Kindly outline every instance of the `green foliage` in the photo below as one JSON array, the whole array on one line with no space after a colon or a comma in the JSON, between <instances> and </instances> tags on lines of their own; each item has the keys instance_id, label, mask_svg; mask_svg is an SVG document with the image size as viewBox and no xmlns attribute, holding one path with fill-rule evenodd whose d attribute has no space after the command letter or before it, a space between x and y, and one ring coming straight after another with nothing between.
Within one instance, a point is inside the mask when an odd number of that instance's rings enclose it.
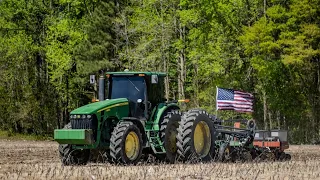
<instances>
[{"instance_id":1,"label":"green foliage","mask_svg":"<svg viewBox=\"0 0 320 180\"><path fill-rule=\"evenodd\" d=\"M39 135L29 134L23 134L15 133L7 131L4 131L0 130L0 139L11 140L41 140L41 141L46 140L53 140L53 138L48 136Z\"/></svg>"},{"instance_id":2,"label":"green foliage","mask_svg":"<svg viewBox=\"0 0 320 180\"><path fill-rule=\"evenodd\" d=\"M187 107L202 107L215 114L215 103L216 86L244 90L255 94L255 112L253 116L261 127L289 129L296 142L308 142L319 141L320 130L320 22L319 11L320 1L296 0L283 1L277 0L264 1L250 0L234 0L230 1L212 0L133 0L119 1L93 0L89 1L69 0L39 1L13 0L1 0L0 5L0 128L14 133L51 134L53 129L61 126L68 121L68 114L72 109L88 103L95 93L88 81L89 74L99 75L102 71L115 71L124 69L150 71L166 71L170 76L165 80L168 99L190 98L191 102ZM219 112L219 117L228 118L238 115L230 112Z\"/></svg>"}]
</instances>

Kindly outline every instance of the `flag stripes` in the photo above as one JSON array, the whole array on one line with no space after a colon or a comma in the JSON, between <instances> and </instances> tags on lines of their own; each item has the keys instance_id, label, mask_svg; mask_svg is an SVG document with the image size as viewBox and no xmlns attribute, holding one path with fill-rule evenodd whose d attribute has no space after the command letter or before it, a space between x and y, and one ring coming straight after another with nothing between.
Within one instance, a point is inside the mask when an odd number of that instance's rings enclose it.
<instances>
[{"instance_id":1,"label":"flag stripes","mask_svg":"<svg viewBox=\"0 0 320 180\"><path fill-rule=\"evenodd\" d=\"M240 91L230 89L218 88L217 86L217 94L216 98L217 106L216 104L217 110L234 110L238 112L253 112L253 102L254 98L252 94Z\"/></svg>"}]
</instances>

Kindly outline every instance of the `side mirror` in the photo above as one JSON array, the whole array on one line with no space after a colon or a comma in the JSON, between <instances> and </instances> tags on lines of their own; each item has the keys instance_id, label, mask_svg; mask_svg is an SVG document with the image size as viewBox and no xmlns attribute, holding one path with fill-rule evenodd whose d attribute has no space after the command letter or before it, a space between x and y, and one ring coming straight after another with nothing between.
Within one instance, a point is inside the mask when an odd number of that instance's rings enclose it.
<instances>
[{"instance_id":1,"label":"side mirror","mask_svg":"<svg viewBox=\"0 0 320 180\"><path fill-rule=\"evenodd\" d=\"M158 84L158 76L156 75L152 75L151 78L151 83L154 84Z\"/></svg>"}]
</instances>

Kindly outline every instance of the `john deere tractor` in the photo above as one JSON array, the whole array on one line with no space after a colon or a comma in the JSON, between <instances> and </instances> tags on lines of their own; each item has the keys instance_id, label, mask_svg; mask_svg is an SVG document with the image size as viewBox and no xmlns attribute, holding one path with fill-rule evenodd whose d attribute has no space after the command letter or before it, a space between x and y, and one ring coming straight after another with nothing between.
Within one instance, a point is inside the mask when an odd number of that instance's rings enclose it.
<instances>
[{"instance_id":1,"label":"john deere tractor","mask_svg":"<svg viewBox=\"0 0 320 180\"><path fill-rule=\"evenodd\" d=\"M133 164L138 162L142 154L143 149L149 149L160 158L166 159L170 161L174 161L176 150L176 130L181 119L181 114L179 110L178 101L166 102L164 98L164 81L165 73L149 72L111 72L99 78L99 102L92 103L78 108L74 110L70 113L70 123L66 125L64 129L59 129L55 130L54 135L55 140L59 143L59 152L63 164L68 165L79 165L88 163L93 151L98 149L107 152L107 157L114 162L128 164Z\"/></svg>"},{"instance_id":2,"label":"john deere tractor","mask_svg":"<svg viewBox=\"0 0 320 180\"><path fill-rule=\"evenodd\" d=\"M182 101L186 102L188 100L178 100L168 101L164 99L164 81L165 73L151 72L126 72L111 72L99 78L99 102L92 103L78 108L74 110L70 113L70 123L66 125L64 129L59 129L55 130L54 135L55 140L59 143L59 154L64 165L84 165L91 159L97 150L104 152L111 162L126 164L134 164L138 162L143 152L148 152L154 154L157 158L171 162L175 162L178 154L182 160L186 160L191 155L201 159L206 159L211 155L213 144L211 131L212 125L210 120L205 112L200 110L192 110L186 113L183 119L177 103Z\"/></svg>"}]
</instances>

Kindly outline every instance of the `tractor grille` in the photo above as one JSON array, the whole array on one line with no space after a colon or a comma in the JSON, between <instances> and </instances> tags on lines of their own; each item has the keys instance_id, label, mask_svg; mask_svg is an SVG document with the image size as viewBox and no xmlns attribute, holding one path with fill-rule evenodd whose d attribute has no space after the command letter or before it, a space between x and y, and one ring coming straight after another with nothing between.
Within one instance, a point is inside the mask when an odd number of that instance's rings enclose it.
<instances>
[{"instance_id":1,"label":"tractor grille","mask_svg":"<svg viewBox=\"0 0 320 180\"><path fill-rule=\"evenodd\" d=\"M97 132L97 126L98 122L96 116L92 116L91 118L71 118L70 120L72 129L91 129L93 133L92 135L92 139L96 140Z\"/></svg>"},{"instance_id":2,"label":"tractor grille","mask_svg":"<svg viewBox=\"0 0 320 180\"><path fill-rule=\"evenodd\" d=\"M92 121L94 120L91 119L72 119L71 122L72 129L94 129Z\"/></svg>"}]
</instances>

